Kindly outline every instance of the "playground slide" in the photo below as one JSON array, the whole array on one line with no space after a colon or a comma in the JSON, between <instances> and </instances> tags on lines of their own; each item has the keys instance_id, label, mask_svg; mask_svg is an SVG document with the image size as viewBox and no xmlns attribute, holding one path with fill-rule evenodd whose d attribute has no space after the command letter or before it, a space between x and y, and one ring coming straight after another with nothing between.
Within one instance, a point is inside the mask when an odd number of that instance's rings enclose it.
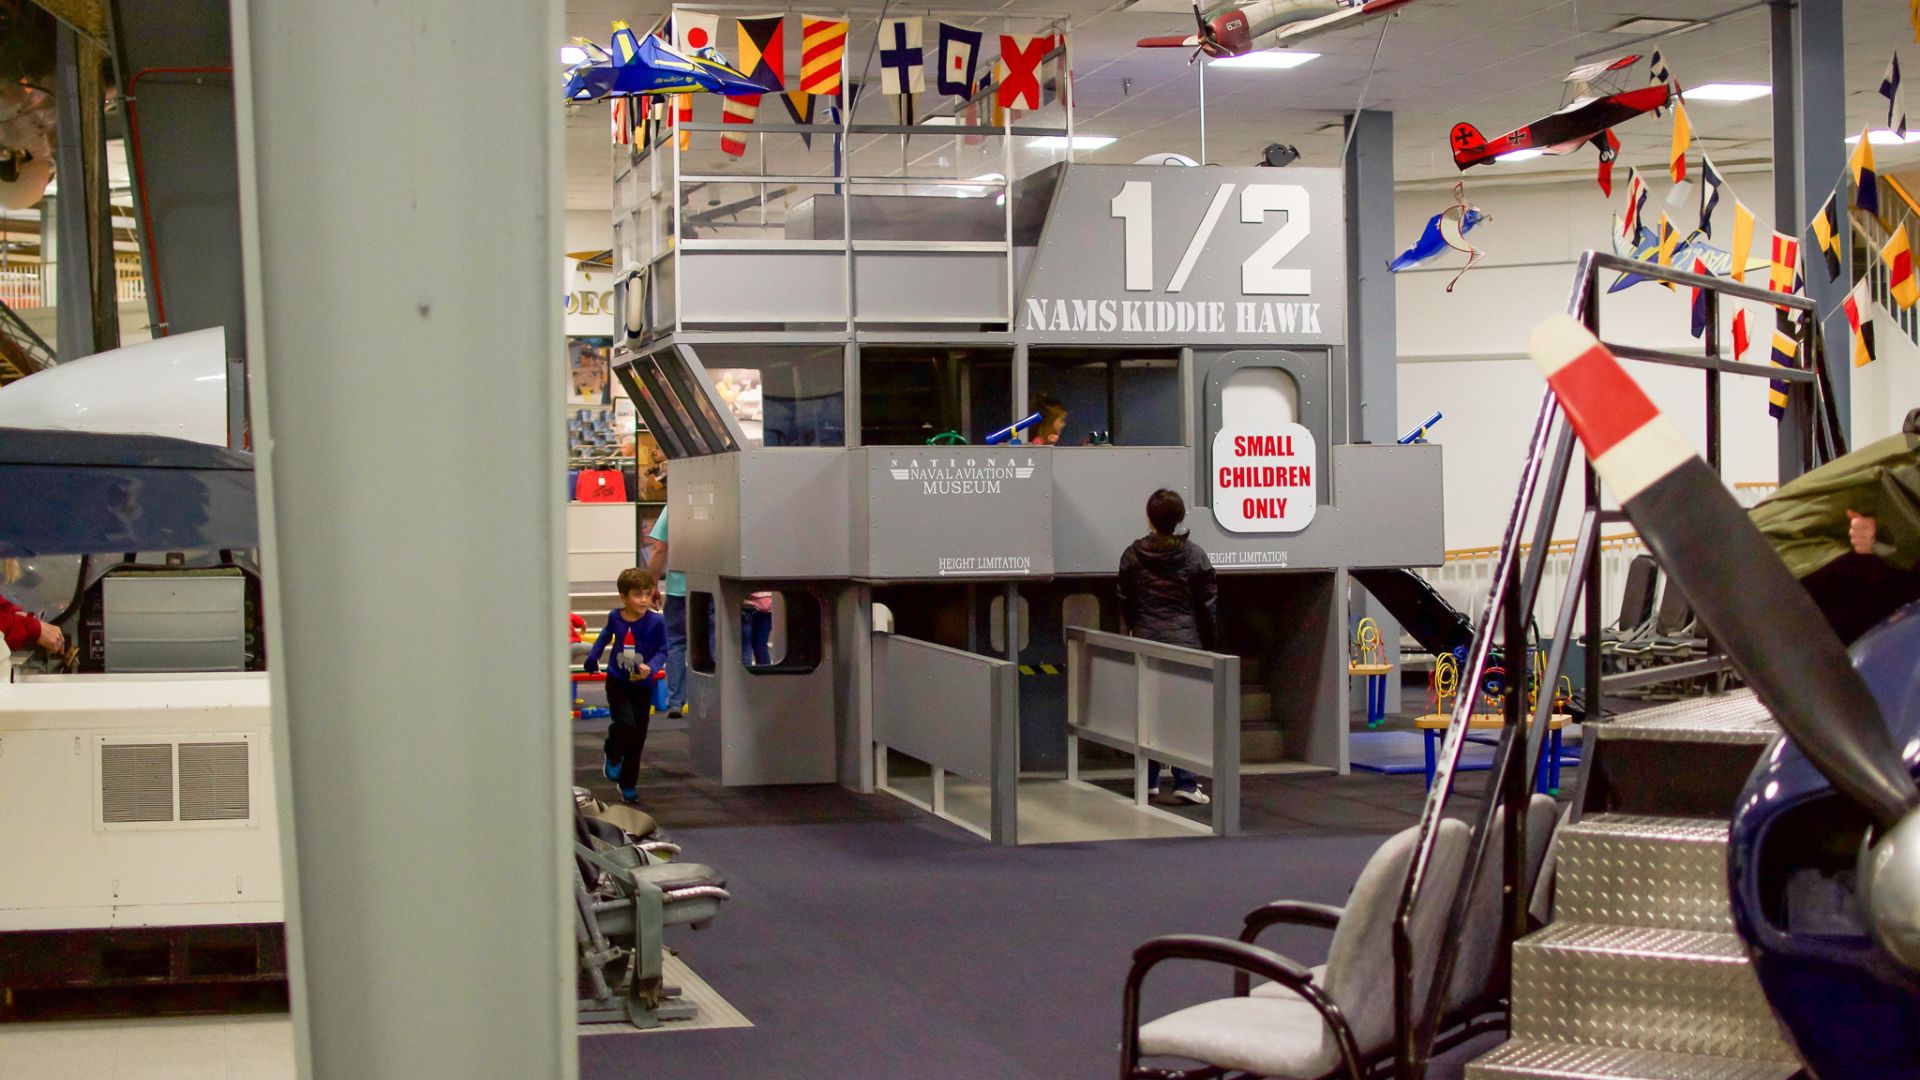
<instances>
[{"instance_id":1,"label":"playground slide","mask_svg":"<svg viewBox=\"0 0 1920 1080\"><path fill-rule=\"evenodd\" d=\"M1468 617L1453 607L1427 581L1407 568L1351 570L1352 577L1363 585L1423 647L1436 655L1452 653L1464 658L1473 641L1473 627Z\"/></svg>"}]
</instances>

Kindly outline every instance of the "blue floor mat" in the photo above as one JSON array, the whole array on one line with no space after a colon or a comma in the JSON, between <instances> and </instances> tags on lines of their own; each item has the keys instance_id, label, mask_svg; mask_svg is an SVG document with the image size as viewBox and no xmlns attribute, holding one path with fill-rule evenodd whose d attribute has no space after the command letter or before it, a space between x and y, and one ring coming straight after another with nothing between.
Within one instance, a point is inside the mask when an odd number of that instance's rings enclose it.
<instances>
[{"instance_id":1,"label":"blue floor mat","mask_svg":"<svg viewBox=\"0 0 1920 1080\"><path fill-rule=\"evenodd\" d=\"M1423 773L1425 768L1423 734L1419 732L1388 730L1353 732L1349 737L1351 768L1372 772L1394 775ZM1490 768L1493 755L1493 747L1470 742L1462 750L1458 770L1484 770Z\"/></svg>"}]
</instances>

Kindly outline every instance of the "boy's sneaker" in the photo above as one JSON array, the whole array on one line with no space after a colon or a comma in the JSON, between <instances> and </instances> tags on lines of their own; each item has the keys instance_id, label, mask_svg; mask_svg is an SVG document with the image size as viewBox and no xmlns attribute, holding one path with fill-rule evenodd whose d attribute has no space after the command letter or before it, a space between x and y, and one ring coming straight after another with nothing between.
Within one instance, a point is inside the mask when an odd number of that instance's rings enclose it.
<instances>
[{"instance_id":1,"label":"boy's sneaker","mask_svg":"<svg viewBox=\"0 0 1920 1080\"><path fill-rule=\"evenodd\" d=\"M603 769L603 774L608 781L618 783L620 779L620 771L618 763L613 757L607 756Z\"/></svg>"},{"instance_id":2,"label":"boy's sneaker","mask_svg":"<svg viewBox=\"0 0 1920 1080\"><path fill-rule=\"evenodd\" d=\"M1173 794L1174 799L1195 805L1210 805L1210 797L1203 791L1196 787L1176 789Z\"/></svg>"},{"instance_id":3,"label":"boy's sneaker","mask_svg":"<svg viewBox=\"0 0 1920 1080\"><path fill-rule=\"evenodd\" d=\"M667 711L666 715L670 718L681 718L685 711L684 706L674 706Z\"/></svg>"},{"instance_id":4,"label":"boy's sneaker","mask_svg":"<svg viewBox=\"0 0 1920 1080\"><path fill-rule=\"evenodd\" d=\"M623 802L629 804L637 804L638 800L637 792L635 789L627 787L621 787L621 794Z\"/></svg>"}]
</instances>

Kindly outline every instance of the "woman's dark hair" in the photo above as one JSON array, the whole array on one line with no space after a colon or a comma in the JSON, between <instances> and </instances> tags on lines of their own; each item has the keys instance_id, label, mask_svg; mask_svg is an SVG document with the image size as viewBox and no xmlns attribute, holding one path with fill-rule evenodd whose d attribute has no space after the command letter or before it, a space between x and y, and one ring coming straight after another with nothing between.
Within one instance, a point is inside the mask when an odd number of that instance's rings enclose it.
<instances>
[{"instance_id":1,"label":"woman's dark hair","mask_svg":"<svg viewBox=\"0 0 1920 1080\"><path fill-rule=\"evenodd\" d=\"M1184 519L1186 512L1184 501L1179 492L1163 488L1153 492L1147 501L1146 512L1150 524L1157 533L1170 536Z\"/></svg>"}]
</instances>

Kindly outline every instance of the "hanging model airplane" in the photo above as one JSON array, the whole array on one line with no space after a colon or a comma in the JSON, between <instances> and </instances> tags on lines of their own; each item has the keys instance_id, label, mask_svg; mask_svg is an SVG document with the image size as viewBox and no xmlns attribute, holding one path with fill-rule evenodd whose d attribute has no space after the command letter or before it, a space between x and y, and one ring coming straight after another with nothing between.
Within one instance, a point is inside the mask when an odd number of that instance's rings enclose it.
<instances>
[{"instance_id":1,"label":"hanging model airplane","mask_svg":"<svg viewBox=\"0 0 1920 1080\"><path fill-rule=\"evenodd\" d=\"M588 39L576 39L576 44L588 52L588 59L566 70L563 95L567 102L590 102L610 97L646 94L711 93L729 96L764 94L778 89L761 85L733 67L714 48L701 49L691 56L682 54L654 35L638 36L625 21L613 22L612 54Z\"/></svg>"},{"instance_id":2,"label":"hanging model airplane","mask_svg":"<svg viewBox=\"0 0 1920 1080\"><path fill-rule=\"evenodd\" d=\"M1576 86L1576 98L1560 110L1489 141L1471 122L1456 123L1450 137L1455 165L1462 171L1520 150L1537 149L1548 155L1567 154L1590 142L1597 147L1606 162L1616 150L1607 137L1610 129L1637 116L1667 105L1673 92L1665 83L1601 95L1588 92L1591 84L1638 61L1635 54L1576 68L1565 79Z\"/></svg>"},{"instance_id":3,"label":"hanging model airplane","mask_svg":"<svg viewBox=\"0 0 1920 1080\"><path fill-rule=\"evenodd\" d=\"M1197 0L1193 9L1199 32L1185 37L1162 36L1139 39L1136 46L1148 48L1189 48L1195 50L1190 63L1203 53L1211 57L1228 57L1280 46L1387 12L1414 0L1255 0L1251 3L1219 5L1203 12Z\"/></svg>"}]
</instances>

